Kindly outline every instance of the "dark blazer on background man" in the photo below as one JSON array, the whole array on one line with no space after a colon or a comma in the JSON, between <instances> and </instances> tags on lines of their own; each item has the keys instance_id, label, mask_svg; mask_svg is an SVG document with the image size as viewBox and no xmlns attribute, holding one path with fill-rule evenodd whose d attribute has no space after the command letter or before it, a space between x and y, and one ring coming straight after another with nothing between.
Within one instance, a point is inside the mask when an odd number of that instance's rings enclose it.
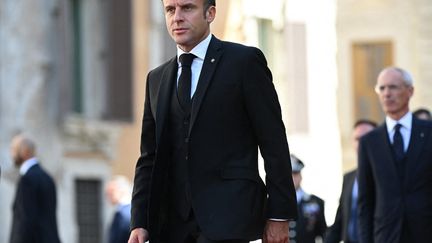
<instances>
[{"instance_id":1,"label":"dark blazer on background man","mask_svg":"<svg viewBox=\"0 0 432 243\"><path fill-rule=\"evenodd\" d=\"M130 204L127 204L123 205L119 205L115 213L110 227L109 236L109 243L127 243L129 238L130 230L130 214L131 206Z\"/></svg>"},{"instance_id":2,"label":"dark blazer on background man","mask_svg":"<svg viewBox=\"0 0 432 243\"><path fill-rule=\"evenodd\" d=\"M60 243L57 229L56 212L56 192L55 185L51 177L42 169L40 165L36 164L29 169L25 175L21 176L17 188L16 196L13 206L13 219L10 243Z\"/></svg>"},{"instance_id":3,"label":"dark blazer on background man","mask_svg":"<svg viewBox=\"0 0 432 243\"><path fill-rule=\"evenodd\" d=\"M193 97L187 143L189 148L187 157L190 188L194 217L204 235L212 240L235 239L256 239L262 236L265 221L269 218L292 219L296 218L296 205L295 192L291 176L290 156L278 99L264 55L259 49L222 41L212 36L202 68L196 92ZM176 56L149 73L146 86L146 95L141 138L141 156L137 162L132 203L132 228L142 227L148 230L151 242L157 242L162 226L166 221L169 178L168 172L171 165L169 134L167 134L167 119L169 115L172 93L175 88L178 66ZM265 162L266 174L266 186L261 179L258 170L258 145Z\"/></svg>"},{"instance_id":4,"label":"dark blazer on background man","mask_svg":"<svg viewBox=\"0 0 432 243\"><path fill-rule=\"evenodd\" d=\"M355 179L357 175L357 170L352 170L354 171L349 172L344 175L343 182L342 190L336 215L335 220L332 226L328 228L325 243L338 243L341 241L348 242L348 226L349 220L351 216L352 196L353 188Z\"/></svg>"},{"instance_id":5,"label":"dark blazer on background man","mask_svg":"<svg viewBox=\"0 0 432 243\"><path fill-rule=\"evenodd\" d=\"M371 132L362 137L360 141L358 178L359 184L359 226L361 242L367 243L396 242L407 242L400 240L402 232L409 232L411 243L432 241L432 123L428 121L423 121L413 117L411 135L404 162L404 167L400 173L396 166L385 123Z\"/></svg>"}]
</instances>

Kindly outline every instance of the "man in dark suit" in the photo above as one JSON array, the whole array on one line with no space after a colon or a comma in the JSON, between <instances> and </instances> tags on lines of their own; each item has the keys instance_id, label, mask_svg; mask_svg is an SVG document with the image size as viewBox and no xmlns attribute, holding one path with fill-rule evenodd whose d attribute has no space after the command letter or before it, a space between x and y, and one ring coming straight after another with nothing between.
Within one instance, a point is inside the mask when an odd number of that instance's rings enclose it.
<instances>
[{"instance_id":1,"label":"man in dark suit","mask_svg":"<svg viewBox=\"0 0 432 243\"><path fill-rule=\"evenodd\" d=\"M358 193L357 168L344 175L343 182L343 186L335 219L333 225L327 229L325 243L338 243L342 241L346 243L353 243L358 242L358 222L357 203ZM362 119L355 122L353 131L354 145L354 149L358 154L358 143L360 138L367 133L371 131L376 127L376 123L369 120Z\"/></svg>"},{"instance_id":2,"label":"man in dark suit","mask_svg":"<svg viewBox=\"0 0 432 243\"><path fill-rule=\"evenodd\" d=\"M265 58L261 51L255 48L222 41L211 35L209 26L216 16L215 0L163 0L167 29L177 45L177 56L150 72L147 79L146 93L141 140L141 157L137 160L132 201L132 215L130 243L138 243L148 239L152 242L246 242L263 237L267 243L288 242L288 220L296 218L296 207L295 192L292 180L289 151L279 103L270 71L267 67ZM263 155L266 171L266 186L258 174L258 147Z\"/></svg>"},{"instance_id":3,"label":"man in dark suit","mask_svg":"<svg viewBox=\"0 0 432 243\"><path fill-rule=\"evenodd\" d=\"M117 175L111 179L108 183L106 187L106 193L107 197L112 205L116 207L114 216L109 229L109 243L127 243L129 238L130 228L130 217L131 206L130 202L131 190L131 186L129 180L124 176Z\"/></svg>"},{"instance_id":4,"label":"man in dark suit","mask_svg":"<svg viewBox=\"0 0 432 243\"><path fill-rule=\"evenodd\" d=\"M358 171L359 193L358 201L359 205L360 242L366 243L397 242L403 243L428 242L432 241L432 122L416 119L409 110L409 101L413 94L413 81L408 72L400 68L390 67L380 72L377 81L376 90L382 107L386 115L384 124L362 137L359 146L359 167Z\"/></svg>"},{"instance_id":5,"label":"man in dark suit","mask_svg":"<svg viewBox=\"0 0 432 243\"><path fill-rule=\"evenodd\" d=\"M56 214L56 192L55 185L52 179L42 168L35 157L35 145L33 141L21 135L14 137L11 143L11 152L15 165L19 168L21 176L18 183L15 200L13 206L13 218L12 229L10 239L10 243L60 243L57 229Z\"/></svg>"},{"instance_id":6,"label":"man in dark suit","mask_svg":"<svg viewBox=\"0 0 432 243\"><path fill-rule=\"evenodd\" d=\"M323 239L327 227L324 212L324 201L315 195L306 193L301 186L302 176L301 171L304 167L304 163L294 155L291 156L292 172L293 181L296 189L298 210L298 219L289 223L289 237L291 242L302 243L313 243Z\"/></svg>"}]
</instances>

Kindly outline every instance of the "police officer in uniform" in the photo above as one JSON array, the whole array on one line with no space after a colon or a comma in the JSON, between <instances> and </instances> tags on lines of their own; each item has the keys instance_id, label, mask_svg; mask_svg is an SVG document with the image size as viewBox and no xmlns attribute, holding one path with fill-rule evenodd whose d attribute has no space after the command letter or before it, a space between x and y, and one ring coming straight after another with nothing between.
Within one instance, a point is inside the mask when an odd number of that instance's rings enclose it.
<instances>
[{"instance_id":1,"label":"police officer in uniform","mask_svg":"<svg viewBox=\"0 0 432 243\"><path fill-rule=\"evenodd\" d=\"M289 231L290 243L313 243L318 242L315 240L323 239L327 227L324 214L324 201L318 197L314 195L306 193L301 187L302 176L301 171L304 167L304 163L294 155L291 155L292 175L296 191L298 210L298 217L297 221L291 221L289 224Z\"/></svg>"}]
</instances>

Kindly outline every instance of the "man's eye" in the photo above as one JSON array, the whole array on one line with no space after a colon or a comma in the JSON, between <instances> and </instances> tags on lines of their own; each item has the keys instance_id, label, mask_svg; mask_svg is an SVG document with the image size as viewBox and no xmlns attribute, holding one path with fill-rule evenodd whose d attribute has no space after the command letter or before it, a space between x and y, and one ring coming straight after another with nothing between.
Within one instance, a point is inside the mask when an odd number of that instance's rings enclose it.
<instances>
[{"instance_id":1,"label":"man's eye","mask_svg":"<svg viewBox=\"0 0 432 243\"><path fill-rule=\"evenodd\" d=\"M191 11L192 10L192 6L185 6L183 9L186 11Z\"/></svg>"},{"instance_id":2,"label":"man's eye","mask_svg":"<svg viewBox=\"0 0 432 243\"><path fill-rule=\"evenodd\" d=\"M166 14L167 13L171 14L174 13L175 9L174 11L174 8L167 8L166 10Z\"/></svg>"}]
</instances>

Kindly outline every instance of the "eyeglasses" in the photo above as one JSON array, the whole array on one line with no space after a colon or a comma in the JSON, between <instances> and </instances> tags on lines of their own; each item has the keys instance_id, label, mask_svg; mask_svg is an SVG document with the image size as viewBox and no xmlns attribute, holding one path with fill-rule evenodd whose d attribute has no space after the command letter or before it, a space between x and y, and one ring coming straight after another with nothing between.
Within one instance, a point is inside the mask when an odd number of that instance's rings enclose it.
<instances>
[{"instance_id":1,"label":"eyeglasses","mask_svg":"<svg viewBox=\"0 0 432 243\"><path fill-rule=\"evenodd\" d=\"M375 92L378 93L383 93L387 88L390 92L394 92L402 90L404 87L408 87L409 86L405 84L401 85L389 84L391 85L376 85L375 88Z\"/></svg>"}]
</instances>

